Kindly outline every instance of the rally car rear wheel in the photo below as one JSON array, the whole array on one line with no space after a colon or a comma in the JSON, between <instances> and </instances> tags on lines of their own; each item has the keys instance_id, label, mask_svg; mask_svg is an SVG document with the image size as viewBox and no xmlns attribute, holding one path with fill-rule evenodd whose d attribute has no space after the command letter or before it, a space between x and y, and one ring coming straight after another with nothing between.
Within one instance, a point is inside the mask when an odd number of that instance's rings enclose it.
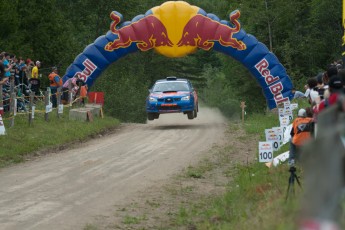
<instances>
[{"instance_id":1,"label":"rally car rear wheel","mask_svg":"<svg viewBox=\"0 0 345 230\"><path fill-rule=\"evenodd\" d=\"M154 120L155 118L155 114L153 113L147 113L147 116L148 120Z\"/></svg>"}]
</instances>

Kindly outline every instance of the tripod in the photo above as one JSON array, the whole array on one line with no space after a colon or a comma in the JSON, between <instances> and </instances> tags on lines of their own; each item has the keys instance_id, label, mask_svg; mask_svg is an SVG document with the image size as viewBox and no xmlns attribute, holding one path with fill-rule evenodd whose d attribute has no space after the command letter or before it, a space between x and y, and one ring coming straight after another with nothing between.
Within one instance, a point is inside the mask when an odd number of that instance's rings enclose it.
<instances>
[{"instance_id":1,"label":"tripod","mask_svg":"<svg viewBox=\"0 0 345 230\"><path fill-rule=\"evenodd\" d=\"M295 193L294 185L295 179L300 187L301 187L301 184L298 177L295 172L296 172L296 168L293 166L291 166L289 170L290 174L290 176L288 182L288 187L286 197L286 201L288 198L290 193L295 194Z\"/></svg>"}]
</instances>

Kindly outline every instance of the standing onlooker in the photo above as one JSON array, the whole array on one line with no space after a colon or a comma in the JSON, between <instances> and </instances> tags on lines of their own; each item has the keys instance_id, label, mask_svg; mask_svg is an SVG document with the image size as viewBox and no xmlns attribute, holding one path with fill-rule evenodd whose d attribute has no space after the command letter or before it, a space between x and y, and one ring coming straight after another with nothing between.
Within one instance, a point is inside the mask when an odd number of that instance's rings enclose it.
<instances>
[{"instance_id":1,"label":"standing onlooker","mask_svg":"<svg viewBox=\"0 0 345 230\"><path fill-rule=\"evenodd\" d=\"M4 76L5 72L5 69L3 63L1 59L1 54L0 57L0 85L2 85L6 83L9 79L10 78L5 78ZM2 92L0 92L1 94L1 98L2 96Z\"/></svg>"},{"instance_id":2,"label":"standing onlooker","mask_svg":"<svg viewBox=\"0 0 345 230\"><path fill-rule=\"evenodd\" d=\"M330 78L331 77L335 75L337 75L338 71L337 67L334 65L330 65L324 75L323 78L323 80L324 86L327 90Z\"/></svg>"},{"instance_id":3,"label":"standing onlooker","mask_svg":"<svg viewBox=\"0 0 345 230\"><path fill-rule=\"evenodd\" d=\"M319 97L318 91L316 90L317 84L317 80L314 78L310 78L307 80L307 84L309 89L309 96L308 94L309 103L313 106L315 103L316 105L317 100Z\"/></svg>"},{"instance_id":4,"label":"standing onlooker","mask_svg":"<svg viewBox=\"0 0 345 230\"><path fill-rule=\"evenodd\" d=\"M5 68L3 64L3 60L1 59L3 59L3 55L1 53L0 55L0 78L1 80L4 76L5 70Z\"/></svg>"},{"instance_id":5,"label":"standing onlooker","mask_svg":"<svg viewBox=\"0 0 345 230\"><path fill-rule=\"evenodd\" d=\"M32 70L35 65L34 65L33 61L30 61L32 60L28 58L26 61L27 68L26 73L26 74L29 80L31 78Z\"/></svg>"},{"instance_id":6,"label":"standing onlooker","mask_svg":"<svg viewBox=\"0 0 345 230\"><path fill-rule=\"evenodd\" d=\"M50 86L52 98L53 109L57 107L57 88L62 86L62 80L58 74L58 70L57 67L52 67L52 72L50 73L48 77L50 82Z\"/></svg>"},{"instance_id":7,"label":"standing onlooker","mask_svg":"<svg viewBox=\"0 0 345 230\"><path fill-rule=\"evenodd\" d=\"M1 55L3 54L0 54L0 85L2 85L6 84L9 79L8 77L4 77L5 71L5 70L4 66L2 62L2 58ZM3 105L5 104L6 105L4 101L3 103L3 99L5 99L2 91L0 91L0 115L3 115L4 107L7 108Z\"/></svg>"},{"instance_id":8,"label":"standing onlooker","mask_svg":"<svg viewBox=\"0 0 345 230\"><path fill-rule=\"evenodd\" d=\"M41 65L40 61L36 61L36 63L34 67L33 66L32 71L31 78L38 79L39 73L39 69Z\"/></svg>"},{"instance_id":9,"label":"standing onlooker","mask_svg":"<svg viewBox=\"0 0 345 230\"><path fill-rule=\"evenodd\" d=\"M328 86L326 85L325 87L323 80L323 75L326 73L319 73L316 77L317 83L316 90L317 90L320 97L320 99L321 101L324 97L324 93Z\"/></svg>"},{"instance_id":10,"label":"standing onlooker","mask_svg":"<svg viewBox=\"0 0 345 230\"><path fill-rule=\"evenodd\" d=\"M19 81L21 85L21 92L23 93L24 91L28 85L28 79L26 73L27 67L24 63L23 65L19 65L19 72L18 77L19 75Z\"/></svg>"},{"instance_id":11,"label":"standing onlooker","mask_svg":"<svg viewBox=\"0 0 345 230\"><path fill-rule=\"evenodd\" d=\"M343 65L342 59L339 59L337 62L336 66L339 72L340 69L342 69Z\"/></svg>"},{"instance_id":12,"label":"standing onlooker","mask_svg":"<svg viewBox=\"0 0 345 230\"><path fill-rule=\"evenodd\" d=\"M329 93L330 93L329 97L326 97L320 104L318 108L318 113L320 112L326 107L335 103L337 100L339 93L344 89L342 79L337 75L335 75L331 77L329 81Z\"/></svg>"},{"instance_id":13,"label":"standing onlooker","mask_svg":"<svg viewBox=\"0 0 345 230\"><path fill-rule=\"evenodd\" d=\"M11 75L14 76L15 76L18 64L18 60L15 55L10 55L11 62L10 63L13 67L12 66Z\"/></svg>"},{"instance_id":14,"label":"standing onlooker","mask_svg":"<svg viewBox=\"0 0 345 230\"><path fill-rule=\"evenodd\" d=\"M84 105L85 105L85 101L87 97L88 89L88 87L85 83L84 85L80 87L80 92L81 104Z\"/></svg>"},{"instance_id":15,"label":"standing onlooker","mask_svg":"<svg viewBox=\"0 0 345 230\"><path fill-rule=\"evenodd\" d=\"M10 72L12 68L12 65L10 65L10 55L9 53L5 53L3 59L2 58L5 72L4 77L9 77L11 76L11 72Z\"/></svg>"},{"instance_id":16,"label":"standing onlooker","mask_svg":"<svg viewBox=\"0 0 345 230\"><path fill-rule=\"evenodd\" d=\"M74 77L70 78L63 84L63 89L62 87L63 92L62 101L63 104L67 104L68 103L69 91L70 84L71 84L71 88L72 98L71 98L73 101L78 91L79 87L77 83L78 77L76 74Z\"/></svg>"}]
</instances>

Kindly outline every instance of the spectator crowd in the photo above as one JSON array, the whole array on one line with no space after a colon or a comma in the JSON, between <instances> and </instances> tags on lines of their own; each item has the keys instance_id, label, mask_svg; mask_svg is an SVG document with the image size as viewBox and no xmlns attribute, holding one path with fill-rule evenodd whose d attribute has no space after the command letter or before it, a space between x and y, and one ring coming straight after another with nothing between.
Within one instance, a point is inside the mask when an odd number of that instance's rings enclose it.
<instances>
[{"instance_id":1,"label":"spectator crowd","mask_svg":"<svg viewBox=\"0 0 345 230\"><path fill-rule=\"evenodd\" d=\"M42 74L40 73L41 67L41 63L39 60L33 61L29 58L25 59L21 57L16 58L16 55L10 54L7 52L0 52L0 85L2 85L2 97L3 105L0 104L0 112L9 111L9 101L11 90L11 85L12 83L13 91L18 98L24 96L28 97L30 92L34 92L36 96L41 96L40 90L41 86ZM63 84L62 81L62 77L58 73L58 68L54 66L55 67L51 67L51 73L47 77L49 81L49 87L51 91L51 100L53 108L57 107L57 99L56 95L58 87L63 87L62 103L67 104L68 98L68 85L71 81L72 87L72 98L75 98L80 91L81 86L85 89L84 83L78 79L73 78ZM19 99L17 109L20 110L26 111L25 100L23 99Z\"/></svg>"},{"instance_id":2,"label":"spectator crowd","mask_svg":"<svg viewBox=\"0 0 345 230\"><path fill-rule=\"evenodd\" d=\"M317 135L318 130L317 125L318 115L326 108L337 102L339 95L345 93L345 69L343 68L343 64L341 60L338 60L327 66L327 71L319 73L315 76L308 79L305 86L305 93L294 90L294 98L305 98L308 102L310 106L306 108L301 108L298 112L298 117L293 122L291 133L290 149L289 164L292 166L299 157L299 150L302 145Z\"/></svg>"}]
</instances>

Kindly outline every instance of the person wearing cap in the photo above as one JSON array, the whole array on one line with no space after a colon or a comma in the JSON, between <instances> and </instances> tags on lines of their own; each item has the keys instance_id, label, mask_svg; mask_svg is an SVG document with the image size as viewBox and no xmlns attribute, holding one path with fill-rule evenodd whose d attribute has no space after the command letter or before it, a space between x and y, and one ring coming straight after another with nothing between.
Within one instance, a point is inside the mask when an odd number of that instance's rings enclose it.
<instances>
[{"instance_id":1,"label":"person wearing cap","mask_svg":"<svg viewBox=\"0 0 345 230\"><path fill-rule=\"evenodd\" d=\"M309 117L307 117L307 111L304 109L300 109L298 112L298 117L294 120L292 124L292 128L290 133L291 137L290 143L289 160L289 165L293 165L295 160L299 158L299 150L301 146L312 138L313 126L313 118Z\"/></svg>"},{"instance_id":2,"label":"person wearing cap","mask_svg":"<svg viewBox=\"0 0 345 230\"><path fill-rule=\"evenodd\" d=\"M26 60L27 69L26 67L26 74L29 80L31 78L32 70L34 66L35 66L33 61L29 58Z\"/></svg>"},{"instance_id":3,"label":"person wearing cap","mask_svg":"<svg viewBox=\"0 0 345 230\"><path fill-rule=\"evenodd\" d=\"M57 88L62 86L63 85L62 80L58 74L58 70L57 67L52 67L52 71L49 75L48 77L50 82L50 86L52 98L53 109L57 107L57 97L56 92L57 94Z\"/></svg>"},{"instance_id":4,"label":"person wearing cap","mask_svg":"<svg viewBox=\"0 0 345 230\"><path fill-rule=\"evenodd\" d=\"M39 69L41 65L40 61L36 61L35 65L32 69L31 78L37 79L39 75Z\"/></svg>"}]
</instances>

